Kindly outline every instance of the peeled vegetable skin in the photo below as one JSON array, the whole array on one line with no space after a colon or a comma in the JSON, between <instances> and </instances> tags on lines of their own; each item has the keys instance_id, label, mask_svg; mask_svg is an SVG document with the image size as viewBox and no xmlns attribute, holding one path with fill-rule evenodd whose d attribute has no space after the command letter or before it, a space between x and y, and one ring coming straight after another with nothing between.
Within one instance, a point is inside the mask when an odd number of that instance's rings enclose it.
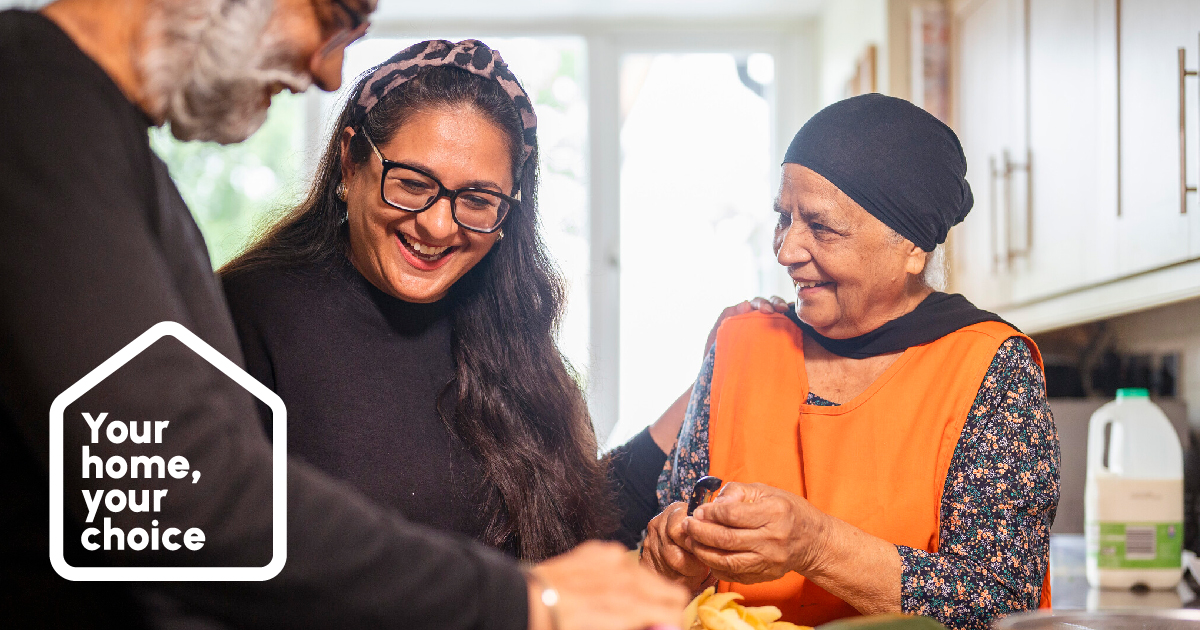
<instances>
[{"instance_id":1,"label":"peeled vegetable skin","mask_svg":"<svg viewBox=\"0 0 1200 630\"><path fill-rule=\"evenodd\" d=\"M779 609L773 606L745 607L737 602L744 597L735 592L715 593L715 587L710 587L695 597L685 609L684 622L681 626L686 630L812 630L807 626L800 626L779 620L781 613Z\"/></svg>"}]
</instances>

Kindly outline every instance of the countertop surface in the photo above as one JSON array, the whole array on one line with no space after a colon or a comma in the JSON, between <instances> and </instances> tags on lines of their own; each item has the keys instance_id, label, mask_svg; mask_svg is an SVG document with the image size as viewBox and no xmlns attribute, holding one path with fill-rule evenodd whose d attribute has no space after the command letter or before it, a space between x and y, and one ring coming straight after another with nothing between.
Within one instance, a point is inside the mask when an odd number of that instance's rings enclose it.
<instances>
[{"instance_id":1,"label":"countertop surface","mask_svg":"<svg viewBox=\"0 0 1200 630\"><path fill-rule=\"evenodd\" d=\"M1064 610L1090 610L1156 608L1200 608L1200 597L1189 588L1185 580L1181 580L1177 588L1173 590L1135 592L1127 590L1094 589L1088 585L1085 572L1086 550L1083 534L1052 534L1050 544L1050 570L1053 608Z\"/></svg>"}]
</instances>

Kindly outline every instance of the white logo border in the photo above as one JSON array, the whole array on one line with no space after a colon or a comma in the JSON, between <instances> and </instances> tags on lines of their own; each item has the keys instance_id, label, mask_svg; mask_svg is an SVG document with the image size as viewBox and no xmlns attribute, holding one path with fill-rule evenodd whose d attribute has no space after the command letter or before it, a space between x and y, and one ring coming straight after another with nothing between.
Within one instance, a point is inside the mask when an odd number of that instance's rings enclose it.
<instances>
[{"instance_id":1,"label":"white logo border","mask_svg":"<svg viewBox=\"0 0 1200 630\"><path fill-rule=\"evenodd\" d=\"M273 578L281 571L286 561L287 493L286 413L284 402L273 392L181 324L169 320L154 325L58 396L52 403L50 414L50 561L56 572L63 578L74 581L261 581ZM63 555L64 505L64 410L72 403L164 336L174 337L268 406L273 413L272 480L273 551L271 561L263 567L76 567L67 563Z\"/></svg>"}]
</instances>

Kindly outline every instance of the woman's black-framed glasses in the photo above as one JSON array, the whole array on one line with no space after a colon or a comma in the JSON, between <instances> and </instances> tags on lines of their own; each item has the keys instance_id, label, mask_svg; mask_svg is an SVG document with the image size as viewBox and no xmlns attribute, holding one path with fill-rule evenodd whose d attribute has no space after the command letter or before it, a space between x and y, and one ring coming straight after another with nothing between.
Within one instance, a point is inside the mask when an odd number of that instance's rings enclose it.
<instances>
[{"instance_id":1,"label":"woman's black-framed glasses","mask_svg":"<svg viewBox=\"0 0 1200 630\"><path fill-rule=\"evenodd\" d=\"M382 200L390 206L409 212L418 213L427 210L443 197L449 198L452 217L456 223L466 229L480 233L493 233L499 228L512 209L520 206L519 193L516 199L493 190L471 187L448 189L437 178L417 167L386 159L368 136L363 132L364 137L383 165L380 188Z\"/></svg>"}]
</instances>

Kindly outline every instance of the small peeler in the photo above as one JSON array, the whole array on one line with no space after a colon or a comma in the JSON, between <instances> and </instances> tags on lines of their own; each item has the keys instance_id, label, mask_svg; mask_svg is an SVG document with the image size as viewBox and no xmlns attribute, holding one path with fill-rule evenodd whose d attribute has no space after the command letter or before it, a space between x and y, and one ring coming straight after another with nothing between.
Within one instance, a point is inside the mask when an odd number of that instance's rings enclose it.
<instances>
[{"instance_id":1,"label":"small peeler","mask_svg":"<svg viewBox=\"0 0 1200 630\"><path fill-rule=\"evenodd\" d=\"M712 501L715 497L723 482L720 478L713 476L705 476L696 481L694 486L691 497L688 503L687 515L691 516L697 507L702 504Z\"/></svg>"}]
</instances>

